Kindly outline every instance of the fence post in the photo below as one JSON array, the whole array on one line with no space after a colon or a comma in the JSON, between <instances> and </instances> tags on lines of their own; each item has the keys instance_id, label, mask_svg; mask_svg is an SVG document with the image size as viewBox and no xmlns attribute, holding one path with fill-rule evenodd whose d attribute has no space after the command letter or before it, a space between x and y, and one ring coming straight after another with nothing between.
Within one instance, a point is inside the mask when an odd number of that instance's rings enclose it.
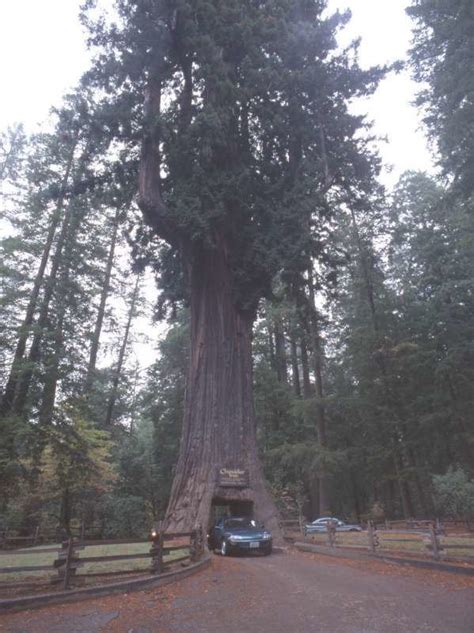
<instances>
[{"instance_id":1,"label":"fence post","mask_svg":"<svg viewBox=\"0 0 474 633\"><path fill-rule=\"evenodd\" d=\"M429 533L433 558L436 560L440 560L440 551L442 548L440 545L434 524L430 524L429 529Z\"/></svg>"},{"instance_id":2,"label":"fence post","mask_svg":"<svg viewBox=\"0 0 474 633\"><path fill-rule=\"evenodd\" d=\"M373 522L369 520L367 526L369 545L369 549L373 554L377 554L377 548L379 545L379 540L376 528L373 524Z\"/></svg>"},{"instance_id":3,"label":"fence post","mask_svg":"<svg viewBox=\"0 0 474 633\"><path fill-rule=\"evenodd\" d=\"M335 547L336 543L336 527L334 522L329 520L326 524L327 532L327 541L329 546L331 547Z\"/></svg>"},{"instance_id":4,"label":"fence post","mask_svg":"<svg viewBox=\"0 0 474 633\"><path fill-rule=\"evenodd\" d=\"M305 536L305 532L303 516L300 510L298 517L299 526L300 534L304 536Z\"/></svg>"},{"instance_id":5,"label":"fence post","mask_svg":"<svg viewBox=\"0 0 474 633\"><path fill-rule=\"evenodd\" d=\"M39 533L40 527L41 526L37 525L35 531L35 533L33 539L33 545L34 547L37 543L39 537Z\"/></svg>"},{"instance_id":6,"label":"fence post","mask_svg":"<svg viewBox=\"0 0 474 633\"><path fill-rule=\"evenodd\" d=\"M151 573L161 574L163 567L163 548L164 536L162 530L162 524L160 523L157 527L156 531L152 535L152 545L150 551L151 556L152 560L151 567Z\"/></svg>"},{"instance_id":7,"label":"fence post","mask_svg":"<svg viewBox=\"0 0 474 633\"><path fill-rule=\"evenodd\" d=\"M76 560L74 556L74 542L72 537L69 537L68 540L62 543L62 552L60 552L57 560L55 560L54 565L58 570L59 581L63 581L63 587L65 590L69 589L70 581L76 570L74 564Z\"/></svg>"}]
</instances>

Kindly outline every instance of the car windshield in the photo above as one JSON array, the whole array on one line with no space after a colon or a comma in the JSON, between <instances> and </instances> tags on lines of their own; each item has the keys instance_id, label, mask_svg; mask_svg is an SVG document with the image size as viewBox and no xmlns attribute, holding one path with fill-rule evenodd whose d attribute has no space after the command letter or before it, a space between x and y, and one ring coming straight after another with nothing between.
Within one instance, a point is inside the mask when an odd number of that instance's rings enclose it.
<instances>
[{"instance_id":1,"label":"car windshield","mask_svg":"<svg viewBox=\"0 0 474 633\"><path fill-rule=\"evenodd\" d=\"M224 525L227 528L243 528L241 529L250 528L254 528L258 526L255 520L247 518L233 518L225 520Z\"/></svg>"}]
</instances>

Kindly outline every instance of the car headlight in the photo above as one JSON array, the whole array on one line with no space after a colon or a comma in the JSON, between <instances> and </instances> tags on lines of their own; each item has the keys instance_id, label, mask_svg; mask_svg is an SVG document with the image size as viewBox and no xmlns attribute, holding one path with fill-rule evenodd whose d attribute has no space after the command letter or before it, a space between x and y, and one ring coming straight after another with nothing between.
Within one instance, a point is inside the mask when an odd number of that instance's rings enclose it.
<instances>
[{"instance_id":1,"label":"car headlight","mask_svg":"<svg viewBox=\"0 0 474 633\"><path fill-rule=\"evenodd\" d=\"M266 531L264 531L263 534L263 539L267 540L272 538L272 534L270 532Z\"/></svg>"},{"instance_id":2,"label":"car headlight","mask_svg":"<svg viewBox=\"0 0 474 633\"><path fill-rule=\"evenodd\" d=\"M240 541L246 538L239 535L231 535L229 538L230 543Z\"/></svg>"}]
</instances>

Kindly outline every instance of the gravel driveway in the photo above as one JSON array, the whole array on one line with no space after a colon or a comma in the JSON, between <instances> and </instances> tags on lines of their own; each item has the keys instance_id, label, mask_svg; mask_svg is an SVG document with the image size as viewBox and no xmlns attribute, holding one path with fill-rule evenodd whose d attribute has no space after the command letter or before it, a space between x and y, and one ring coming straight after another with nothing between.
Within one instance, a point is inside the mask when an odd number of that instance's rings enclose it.
<instances>
[{"instance_id":1,"label":"gravel driveway","mask_svg":"<svg viewBox=\"0 0 474 633\"><path fill-rule=\"evenodd\" d=\"M231 558L214 557L212 567L175 585L131 594L3 616L0 620L0 631L16 633L261 633L474 633L474 580L437 573L402 569L380 563L351 563L332 560L322 556L290 553L265 557Z\"/></svg>"}]
</instances>

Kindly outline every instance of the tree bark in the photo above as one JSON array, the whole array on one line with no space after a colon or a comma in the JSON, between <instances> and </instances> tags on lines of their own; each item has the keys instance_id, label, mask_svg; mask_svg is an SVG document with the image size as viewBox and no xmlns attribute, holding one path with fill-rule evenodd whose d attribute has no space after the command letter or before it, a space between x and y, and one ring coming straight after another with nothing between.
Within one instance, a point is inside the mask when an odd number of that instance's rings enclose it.
<instances>
[{"instance_id":1,"label":"tree bark","mask_svg":"<svg viewBox=\"0 0 474 633\"><path fill-rule=\"evenodd\" d=\"M288 379L287 364L286 349L284 333L281 317L277 314L272 321L274 321L275 347L276 366L278 381L281 383L288 384Z\"/></svg>"},{"instance_id":2,"label":"tree bark","mask_svg":"<svg viewBox=\"0 0 474 633\"><path fill-rule=\"evenodd\" d=\"M253 405L252 350L251 345L254 314L238 309L233 300L231 275L225 255L225 248L202 250L195 255L191 276L191 354L186 393L184 418L180 451L167 514L167 522L172 530L189 530L197 524L208 527L213 499L253 502L254 516L271 529L277 539L280 535L277 510L264 482L263 474L257 452L255 419ZM219 468L239 468L248 473L248 486L239 488L219 486L218 473Z\"/></svg>"},{"instance_id":3,"label":"tree bark","mask_svg":"<svg viewBox=\"0 0 474 633\"><path fill-rule=\"evenodd\" d=\"M93 383L96 366L97 357L105 312L106 303L110 290L110 284L114 260L117 237L120 211L118 207L113 219L112 230L112 234L101 293L100 301L92 341L84 387L85 395L89 392Z\"/></svg>"},{"instance_id":4,"label":"tree bark","mask_svg":"<svg viewBox=\"0 0 474 633\"><path fill-rule=\"evenodd\" d=\"M298 358L296 339L294 332L290 332L290 337L291 359L292 374L292 378L293 390L296 397L301 397L301 388Z\"/></svg>"},{"instance_id":5,"label":"tree bark","mask_svg":"<svg viewBox=\"0 0 474 633\"><path fill-rule=\"evenodd\" d=\"M138 274L132 296L128 317L120 350L116 368L114 374L111 394L109 400L104 424L105 428L109 428L112 422L113 413L118 393L118 389L122 373L123 366L125 358L125 353L127 348L132 321L134 317L139 294L139 285L140 277Z\"/></svg>"},{"instance_id":6,"label":"tree bark","mask_svg":"<svg viewBox=\"0 0 474 633\"><path fill-rule=\"evenodd\" d=\"M304 399L309 399L312 395L312 388L310 378L308 353L306 341L303 335L300 342L301 358L302 371L303 383L303 395Z\"/></svg>"},{"instance_id":7,"label":"tree bark","mask_svg":"<svg viewBox=\"0 0 474 633\"><path fill-rule=\"evenodd\" d=\"M315 299L312 274L312 268L308 272L308 280L310 308L309 323L313 355L313 368L315 376L316 409L317 413L316 421L318 441L321 448L326 449L328 445L327 432L326 409L324 403L324 393L322 371L323 350L319 328L319 322ZM329 484L327 475L322 468L319 477L319 488L320 516L330 512Z\"/></svg>"}]
</instances>

